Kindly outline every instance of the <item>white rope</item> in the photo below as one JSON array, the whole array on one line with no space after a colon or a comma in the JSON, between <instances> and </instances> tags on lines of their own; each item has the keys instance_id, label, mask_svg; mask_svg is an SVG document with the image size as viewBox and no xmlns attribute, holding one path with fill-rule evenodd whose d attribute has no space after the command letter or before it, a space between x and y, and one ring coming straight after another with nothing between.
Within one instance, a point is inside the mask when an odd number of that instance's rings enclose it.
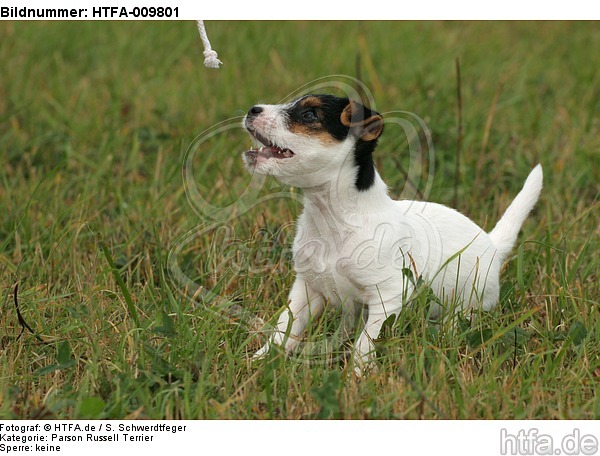
<instances>
[{"instance_id":1,"label":"white rope","mask_svg":"<svg viewBox=\"0 0 600 456\"><path fill-rule=\"evenodd\" d=\"M212 50L205 28L203 20L198 20L197 23L198 30L204 47L204 51L203 53L205 58L204 65L209 68L217 69L223 63L218 59L218 55L216 51Z\"/></svg>"}]
</instances>

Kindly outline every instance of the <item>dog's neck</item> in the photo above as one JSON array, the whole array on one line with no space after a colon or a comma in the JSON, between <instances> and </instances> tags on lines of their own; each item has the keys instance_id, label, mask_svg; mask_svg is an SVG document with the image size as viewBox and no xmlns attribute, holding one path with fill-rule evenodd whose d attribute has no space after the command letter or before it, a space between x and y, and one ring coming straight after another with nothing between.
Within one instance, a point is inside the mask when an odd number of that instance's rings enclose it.
<instances>
[{"instance_id":1,"label":"dog's neck","mask_svg":"<svg viewBox=\"0 0 600 456\"><path fill-rule=\"evenodd\" d=\"M305 210L311 212L316 210L323 216L342 220L356 216L366 215L388 211L393 201L388 195L387 187L376 170L374 170L375 176L373 182L368 188L359 190L356 185L356 166L344 166L340 171L336 179L319 186L303 189Z\"/></svg>"}]
</instances>

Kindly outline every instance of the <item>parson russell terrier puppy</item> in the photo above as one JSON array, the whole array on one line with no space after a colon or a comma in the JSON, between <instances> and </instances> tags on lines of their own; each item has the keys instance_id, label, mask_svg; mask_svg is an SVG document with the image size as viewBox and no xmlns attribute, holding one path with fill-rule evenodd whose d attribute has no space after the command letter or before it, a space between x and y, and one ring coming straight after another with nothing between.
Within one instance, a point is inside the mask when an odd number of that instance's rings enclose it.
<instances>
[{"instance_id":1,"label":"parson russell terrier puppy","mask_svg":"<svg viewBox=\"0 0 600 456\"><path fill-rule=\"evenodd\" d=\"M287 309L281 313L276 327L268 342L254 355L261 358L275 344L290 352L299 343L309 319L318 316L326 305L343 306L343 325L350 329L360 314L365 313L364 326L354 344L354 370L359 376L374 363L374 343L387 317L398 314L414 293L419 277L429 285L438 298L438 311L444 312L444 303L455 303L454 308L469 309L477 305L489 311L499 300L499 275L502 264L513 247L522 224L538 199L542 186L542 169L539 164L531 172L522 189L492 231L487 233L464 215L443 205L423 201L392 200L388 195L386 186L375 168L372 155L384 125L383 116L359 103L345 98L320 94L304 96L286 104L252 106L242 122L257 146L242 155L246 165L251 172L275 176L281 183L301 188L304 194L304 209L299 219L293 249L296 278L289 296Z\"/></svg>"}]
</instances>

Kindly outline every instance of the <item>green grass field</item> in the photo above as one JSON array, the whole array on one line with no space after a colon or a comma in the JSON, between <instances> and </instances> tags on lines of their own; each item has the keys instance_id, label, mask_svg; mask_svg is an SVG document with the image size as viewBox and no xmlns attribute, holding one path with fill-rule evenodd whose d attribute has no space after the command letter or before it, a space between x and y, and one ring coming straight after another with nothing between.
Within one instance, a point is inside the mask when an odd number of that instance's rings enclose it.
<instances>
[{"instance_id":1,"label":"green grass field","mask_svg":"<svg viewBox=\"0 0 600 456\"><path fill-rule=\"evenodd\" d=\"M465 22L271 22L207 22L208 33L225 66L216 71L203 68L201 43L193 22L0 22L0 292L0 418L219 418L600 419L599 215L600 143L600 29L597 23ZM501 303L453 333L428 323L425 297L407 308L377 343L379 370L361 381L347 375L346 357L322 357L307 363L300 355L287 360L279 353L254 364L248 358L263 340L256 323L271 318L284 305L293 277L285 240L270 243L268 266L233 273L229 261L249 265L262 250L253 243L224 255L214 232L180 241L194 227L210 225L188 202L181 172L187 149L197 135L221 121L241 115L256 102L277 102L306 83L335 73L360 78L373 93L379 111L406 110L426 120L435 146L435 173L427 199L455 206L481 225L490 229L519 189L534 163L542 162L546 181L540 202L524 226L517 245L503 272ZM195 185L212 206L225 206L235 201L251 180L239 157L248 142L239 128L208 140L193 158ZM272 234L298 216L302 204L292 198L275 198L235 215L226 223L241 241L253 240L266 229ZM414 193L404 180L409 159L400 130L388 129L376 153L378 166L394 197ZM173 279L167 255L178 244L181 271L218 295L209 304ZM458 186L454 185L459 140L456 58L460 63L462 140ZM315 323L306 340L318 343L337 321L330 313ZM267 180L260 196L276 191L289 195L299 193ZM31 331L21 325L14 298L16 283L18 308Z\"/></svg>"}]
</instances>

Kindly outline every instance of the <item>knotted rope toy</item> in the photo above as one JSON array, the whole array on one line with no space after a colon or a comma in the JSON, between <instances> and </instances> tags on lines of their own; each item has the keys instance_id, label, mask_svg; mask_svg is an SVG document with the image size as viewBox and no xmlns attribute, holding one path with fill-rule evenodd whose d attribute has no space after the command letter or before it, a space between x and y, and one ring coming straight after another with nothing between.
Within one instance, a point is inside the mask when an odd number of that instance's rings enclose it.
<instances>
[{"instance_id":1,"label":"knotted rope toy","mask_svg":"<svg viewBox=\"0 0 600 456\"><path fill-rule=\"evenodd\" d=\"M197 23L198 31L204 47L204 51L203 53L205 58L204 65L209 68L218 69L222 62L218 59L218 55L216 51L212 50L204 25L204 21L198 19Z\"/></svg>"}]
</instances>

